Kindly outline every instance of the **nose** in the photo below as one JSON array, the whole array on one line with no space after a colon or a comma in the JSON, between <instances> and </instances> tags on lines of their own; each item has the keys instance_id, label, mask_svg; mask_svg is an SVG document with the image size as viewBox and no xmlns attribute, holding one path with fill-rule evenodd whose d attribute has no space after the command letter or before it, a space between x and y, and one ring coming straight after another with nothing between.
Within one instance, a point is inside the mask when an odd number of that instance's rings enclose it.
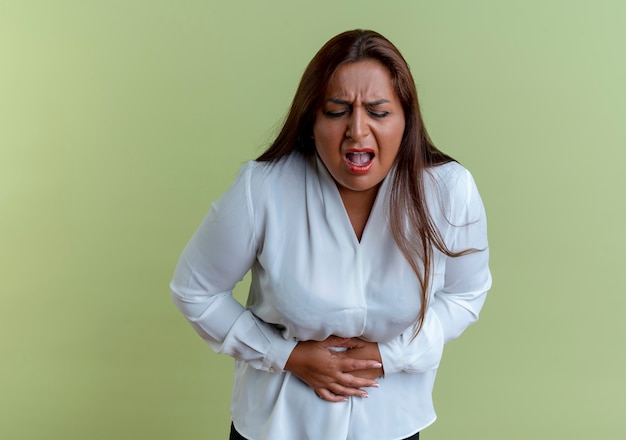
<instances>
[{"instance_id":1,"label":"nose","mask_svg":"<svg viewBox=\"0 0 626 440\"><path fill-rule=\"evenodd\" d=\"M357 141L365 137L369 134L369 127L366 112L362 109L357 107L353 111L349 119L347 128L346 133L346 137L350 138Z\"/></svg>"}]
</instances>

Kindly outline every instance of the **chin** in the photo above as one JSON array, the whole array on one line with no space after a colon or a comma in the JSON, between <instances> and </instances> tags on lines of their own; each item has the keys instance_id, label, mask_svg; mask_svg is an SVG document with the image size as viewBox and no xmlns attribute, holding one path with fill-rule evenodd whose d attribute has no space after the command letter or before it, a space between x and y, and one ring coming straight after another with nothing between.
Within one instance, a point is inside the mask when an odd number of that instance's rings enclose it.
<instances>
[{"instance_id":1,"label":"chin","mask_svg":"<svg viewBox=\"0 0 626 440\"><path fill-rule=\"evenodd\" d=\"M355 192L365 192L370 190L375 189L380 185L380 182L358 182L347 180L339 184L346 189Z\"/></svg>"}]
</instances>

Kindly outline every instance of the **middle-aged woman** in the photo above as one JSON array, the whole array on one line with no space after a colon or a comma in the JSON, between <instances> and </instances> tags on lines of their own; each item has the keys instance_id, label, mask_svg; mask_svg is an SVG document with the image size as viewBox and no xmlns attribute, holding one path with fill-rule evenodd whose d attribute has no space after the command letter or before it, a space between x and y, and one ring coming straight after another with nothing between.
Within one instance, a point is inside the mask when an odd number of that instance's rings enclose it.
<instances>
[{"instance_id":1,"label":"middle-aged woman","mask_svg":"<svg viewBox=\"0 0 626 440\"><path fill-rule=\"evenodd\" d=\"M231 412L233 422L230 439L365 440L415 439L436 417L432 402L432 390L444 343L456 337L477 318L491 284L484 208L470 172L433 146L423 125L412 75L398 50L386 39L373 31L355 30L342 33L326 43L310 62L303 76L283 127L273 144L258 159L243 166L234 184L211 209L182 254L171 285L175 303L213 350L236 358ZM251 268L252 279L246 308L232 298L232 288Z\"/></svg>"}]
</instances>

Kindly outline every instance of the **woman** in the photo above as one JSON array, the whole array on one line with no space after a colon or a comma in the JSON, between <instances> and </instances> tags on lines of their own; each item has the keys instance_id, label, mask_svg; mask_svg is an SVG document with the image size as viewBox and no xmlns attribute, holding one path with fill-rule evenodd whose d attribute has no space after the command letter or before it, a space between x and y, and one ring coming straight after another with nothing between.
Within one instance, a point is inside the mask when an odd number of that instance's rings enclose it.
<instances>
[{"instance_id":1,"label":"woman","mask_svg":"<svg viewBox=\"0 0 626 440\"><path fill-rule=\"evenodd\" d=\"M231 414L233 419L231 439L357 439L413 439L436 419L431 394L444 343L455 338L477 318L491 283L484 209L473 179L465 169L433 146L422 124L414 82L406 63L392 43L373 31L352 30L334 37L316 54L305 71L284 126L271 147L256 160L244 165L232 187L212 208L182 254L171 285L175 303L213 350L236 358ZM240 305L230 293L250 268L253 274L246 308Z\"/></svg>"}]
</instances>

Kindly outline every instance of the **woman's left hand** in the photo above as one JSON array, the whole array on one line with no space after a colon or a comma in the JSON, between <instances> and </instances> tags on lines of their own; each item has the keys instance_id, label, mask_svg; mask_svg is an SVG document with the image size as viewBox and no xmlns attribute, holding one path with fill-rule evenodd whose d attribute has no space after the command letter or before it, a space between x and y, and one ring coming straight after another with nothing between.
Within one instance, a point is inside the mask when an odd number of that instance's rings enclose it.
<instances>
[{"instance_id":1,"label":"woman's left hand","mask_svg":"<svg viewBox=\"0 0 626 440\"><path fill-rule=\"evenodd\" d=\"M378 360L382 365L382 360L378 346L378 344L374 342L370 342L357 338L352 338L350 348L343 353L348 357L355 359ZM355 376L368 379L375 379L384 375L384 366L379 368L372 368L364 370L351 371L350 373Z\"/></svg>"}]
</instances>

